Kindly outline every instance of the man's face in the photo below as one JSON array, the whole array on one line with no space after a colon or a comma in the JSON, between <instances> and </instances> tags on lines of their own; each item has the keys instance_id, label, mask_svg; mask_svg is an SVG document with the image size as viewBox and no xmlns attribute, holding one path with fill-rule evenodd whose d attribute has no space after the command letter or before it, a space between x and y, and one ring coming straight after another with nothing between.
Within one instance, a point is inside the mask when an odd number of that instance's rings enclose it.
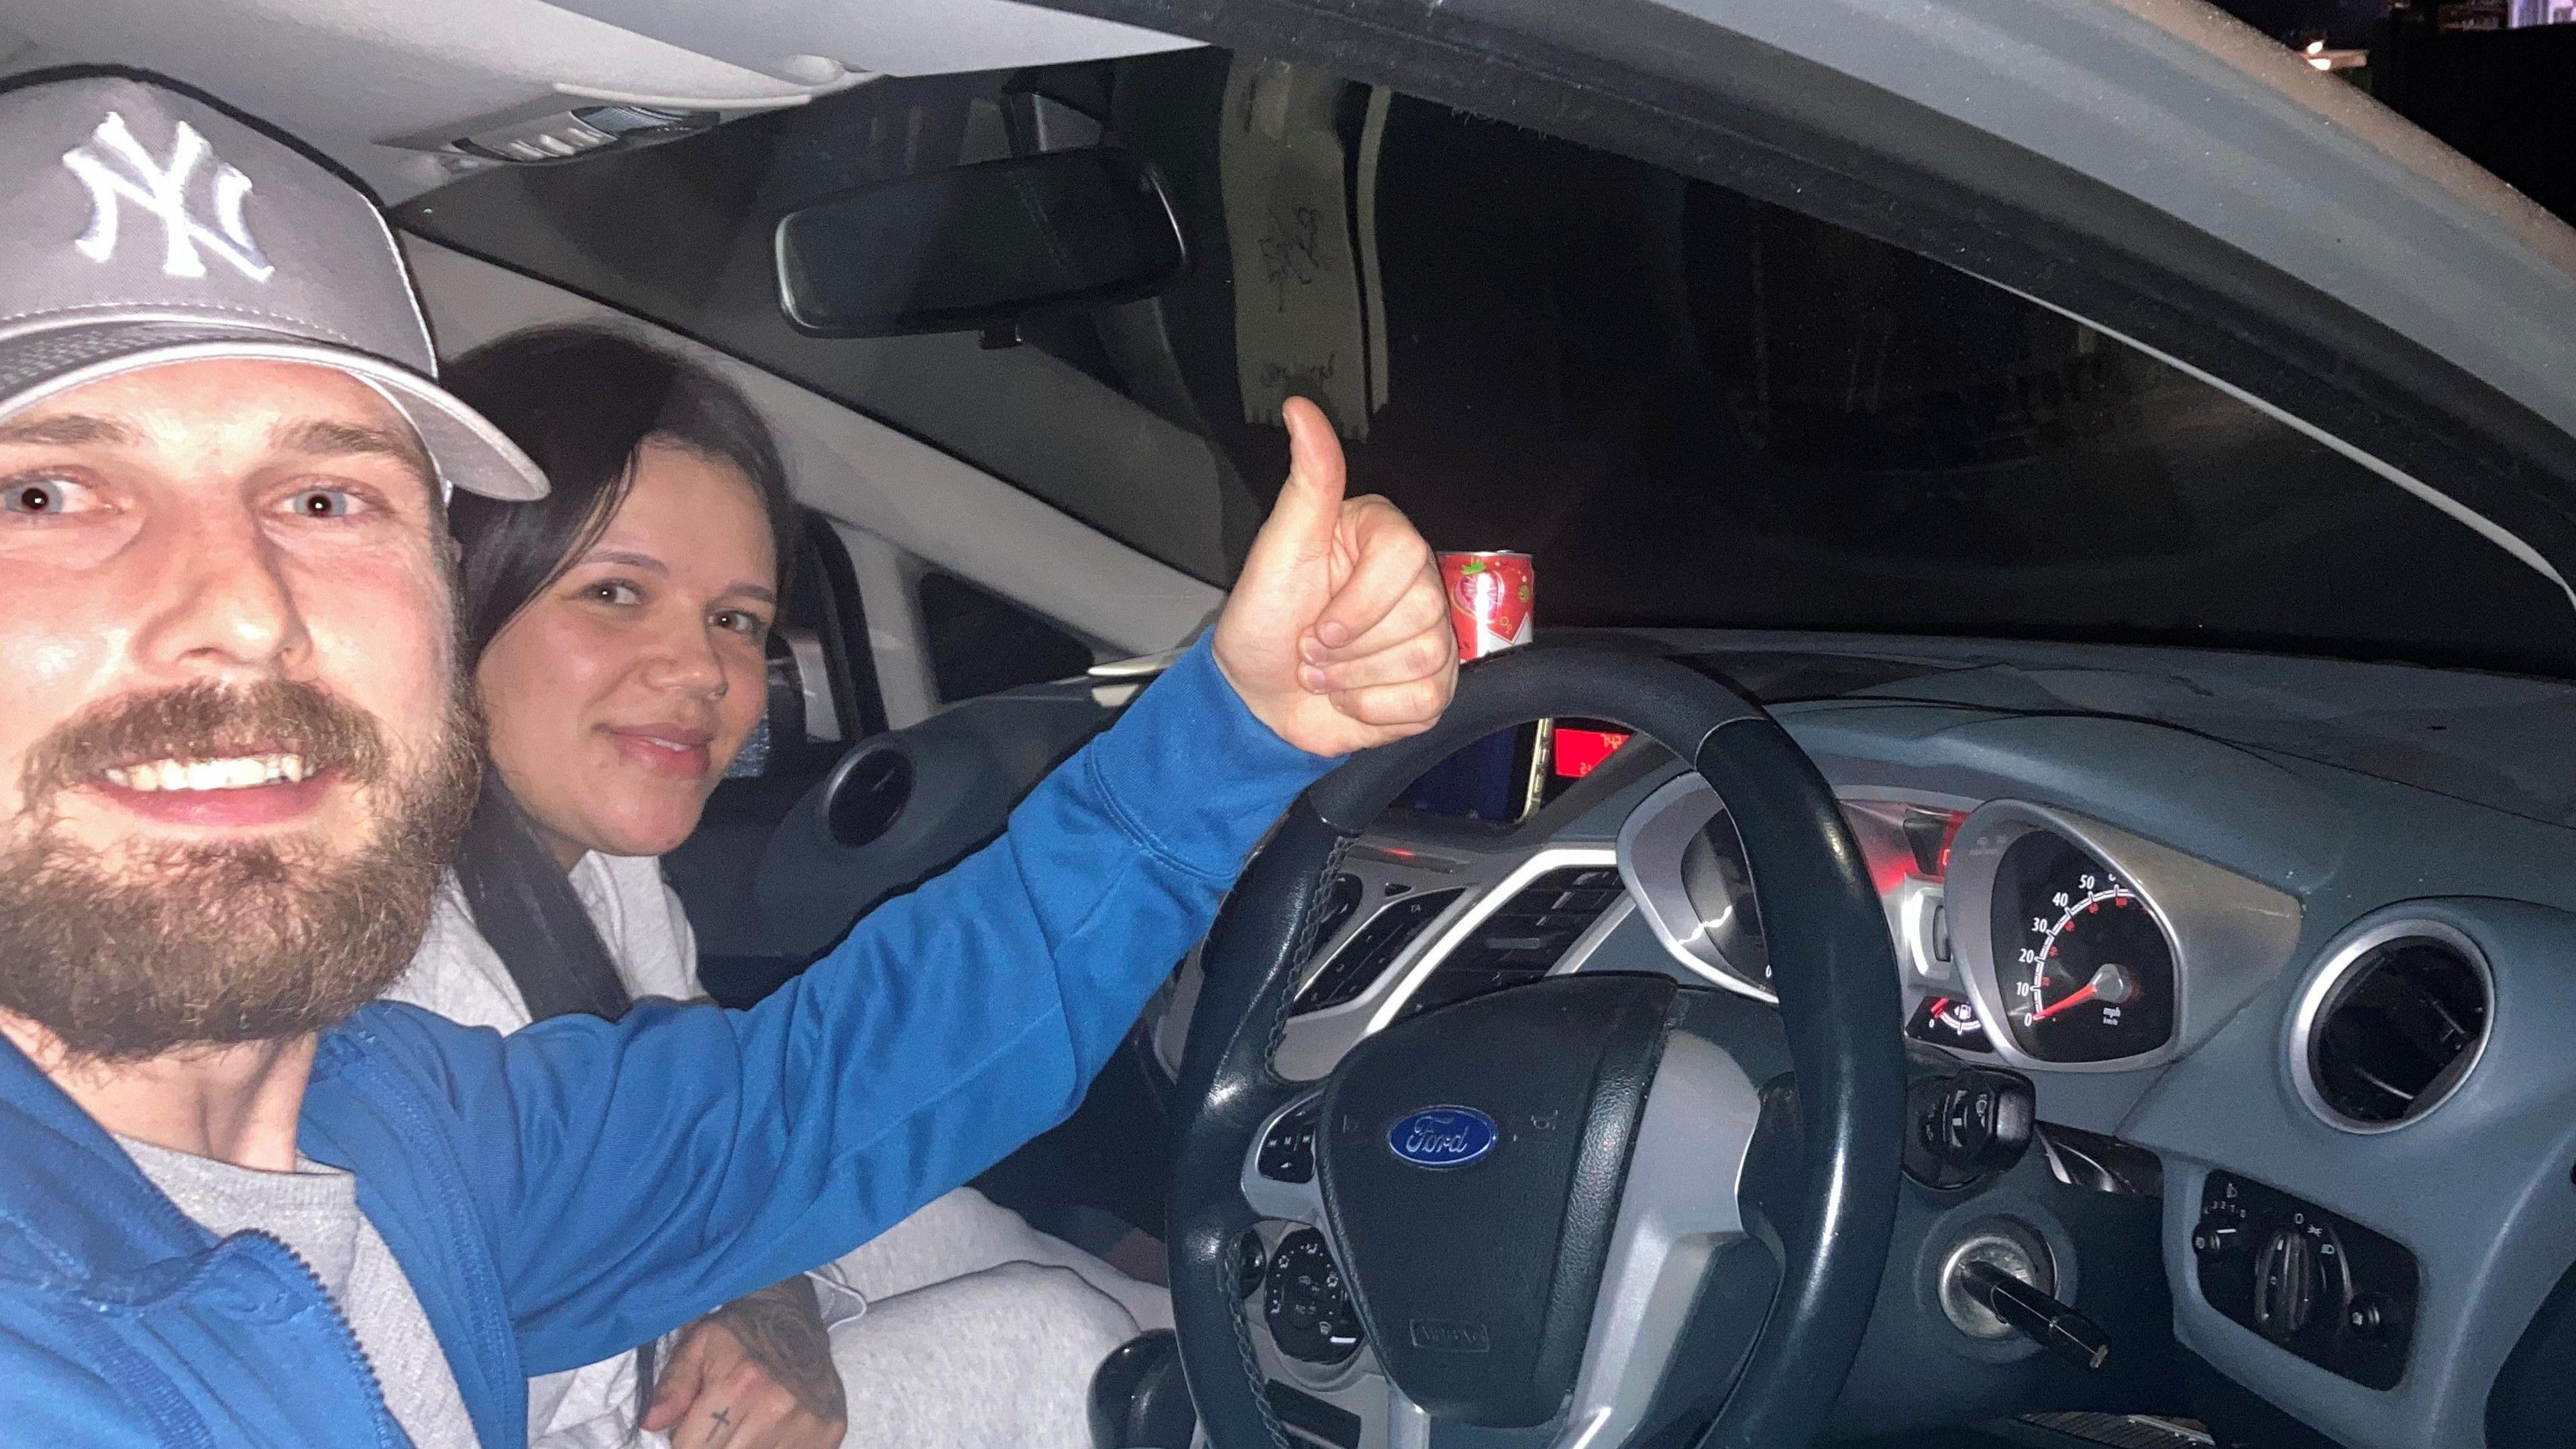
<instances>
[{"instance_id":1,"label":"man's face","mask_svg":"<svg viewBox=\"0 0 2576 1449\"><path fill-rule=\"evenodd\" d=\"M415 950L434 880L472 799L477 743L456 670L445 538L426 461L402 415L367 385L332 369L287 363L206 362L165 365L93 384L0 420L0 1007L44 1024L77 1056L132 1059L187 1045L285 1036L329 1025L385 985Z\"/></svg>"}]
</instances>

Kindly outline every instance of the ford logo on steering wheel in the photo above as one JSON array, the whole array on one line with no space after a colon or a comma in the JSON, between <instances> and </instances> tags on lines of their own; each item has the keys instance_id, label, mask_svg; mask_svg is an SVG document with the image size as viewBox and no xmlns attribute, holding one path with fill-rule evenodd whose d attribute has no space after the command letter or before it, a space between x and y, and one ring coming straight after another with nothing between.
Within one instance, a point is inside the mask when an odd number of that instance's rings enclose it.
<instances>
[{"instance_id":1,"label":"ford logo on steering wheel","mask_svg":"<svg viewBox=\"0 0 2576 1449\"><path fill-rule=\"evenodd\" d=\"M1484 1112L1465 1106L1445 1105L1419 1109L1397 1120L1389 1130L1387 1142L1394 1155L1407 1163L1424 1168L1443 1169L1467 1165L1490 1153L1500 1136L1495 1121Z\"/></svg>"}]
</instances>

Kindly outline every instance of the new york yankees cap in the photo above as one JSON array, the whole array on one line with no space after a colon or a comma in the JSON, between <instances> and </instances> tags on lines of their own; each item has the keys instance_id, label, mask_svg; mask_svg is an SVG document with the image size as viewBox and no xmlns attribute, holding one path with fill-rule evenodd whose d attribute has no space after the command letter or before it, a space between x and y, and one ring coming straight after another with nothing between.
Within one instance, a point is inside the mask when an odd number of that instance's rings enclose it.
<instances>
[{"instance_id":1,"label":"new york yankees cap","mask_svg":"<svg viewBox=\"0 0 2576 1449\"><path fill-rule=\"evenodd\" d=\"M121 75L29 83L0 97L0 275L0 417L101 378L168 363L219 358L303 362L332 367L370 384L410 421L445 484L501 500L534 500L548 492L542 472L497 429L435 383L436 356L406 265L381 214L365 194L318 162L211 105L171 89Z\"/></svg>"}]
</instances>

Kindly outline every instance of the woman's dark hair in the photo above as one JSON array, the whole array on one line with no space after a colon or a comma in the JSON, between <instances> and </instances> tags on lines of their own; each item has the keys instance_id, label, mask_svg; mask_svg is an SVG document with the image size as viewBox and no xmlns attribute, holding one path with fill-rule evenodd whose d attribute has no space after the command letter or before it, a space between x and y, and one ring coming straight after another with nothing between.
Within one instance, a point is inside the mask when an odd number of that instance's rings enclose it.
<instances>
[{"instance_id":1,"label":"woman's dark hair","mask_svg":"<svg viewBox=\"0 0 2576 1449\"><path fill-rule=\"evenodd\" d=\"M514 441L545 472L551 492L542 500L512 504L459 492L450 504L450 526L462 550L464 663L469 669L514 616L565 573L598 540L631 489L635 461L646 443L676 445L730 466L751 483L770 525L783 600L802 522L774 441L759 414L736 388L712 372L613 332L591 327L550 327L513 334L476 349L445 371L442 382ZM632 1004L609 954L564 874L493 767L487 763L480 799L457 852L454 869L477 928L507 966L534 1020L576 1011L616 1019Z\"/></svg>"}]
</instances>

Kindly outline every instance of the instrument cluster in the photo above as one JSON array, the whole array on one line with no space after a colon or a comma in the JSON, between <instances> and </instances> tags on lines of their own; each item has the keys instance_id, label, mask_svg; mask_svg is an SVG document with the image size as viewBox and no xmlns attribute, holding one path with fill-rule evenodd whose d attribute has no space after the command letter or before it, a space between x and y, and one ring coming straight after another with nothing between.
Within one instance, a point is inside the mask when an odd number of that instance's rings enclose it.
<instances>
[{"instance_id":1,"label":"instrument cluster","mask_svg":"<svg viewBox=\"0 0 2576 1449\"><path fill-rule=\"evenodd\" d=\"M2195 1046L2288 962L2301 919L2296 900L2276 890L2107 823L2031 803L2000 799L1964 812L1935 799L1845 798L1843 811L1884 906L1909 995L1909 1035L1959 1050L1988 1053L2019 1067L2082 1071L2125 1070L2165 1062ZM1639 909L1670 955L1713 984L1772 1000L1772 972L1753 870L1719 801L1696 776L1685 774L1651 794L1628 819L1619 839L1619 866Z\"/></svg>"},{"instance_id":2,"label":"instrument cluster","mask_svg":"<svg viewBox=\"0 0 2576 1449\"><path fill-rule=\"evenodd\" d=\"M2146 1055L2164 1046L2173 1034L2176 975L2172 940L2149 901L2115 869L2051 829L2026 833L2006 850L1997 865L1991 946L2005 1007L2003 1019L2022 1051L2051 1062L2094 1062Z\"/></svg>"}]
</instances>

